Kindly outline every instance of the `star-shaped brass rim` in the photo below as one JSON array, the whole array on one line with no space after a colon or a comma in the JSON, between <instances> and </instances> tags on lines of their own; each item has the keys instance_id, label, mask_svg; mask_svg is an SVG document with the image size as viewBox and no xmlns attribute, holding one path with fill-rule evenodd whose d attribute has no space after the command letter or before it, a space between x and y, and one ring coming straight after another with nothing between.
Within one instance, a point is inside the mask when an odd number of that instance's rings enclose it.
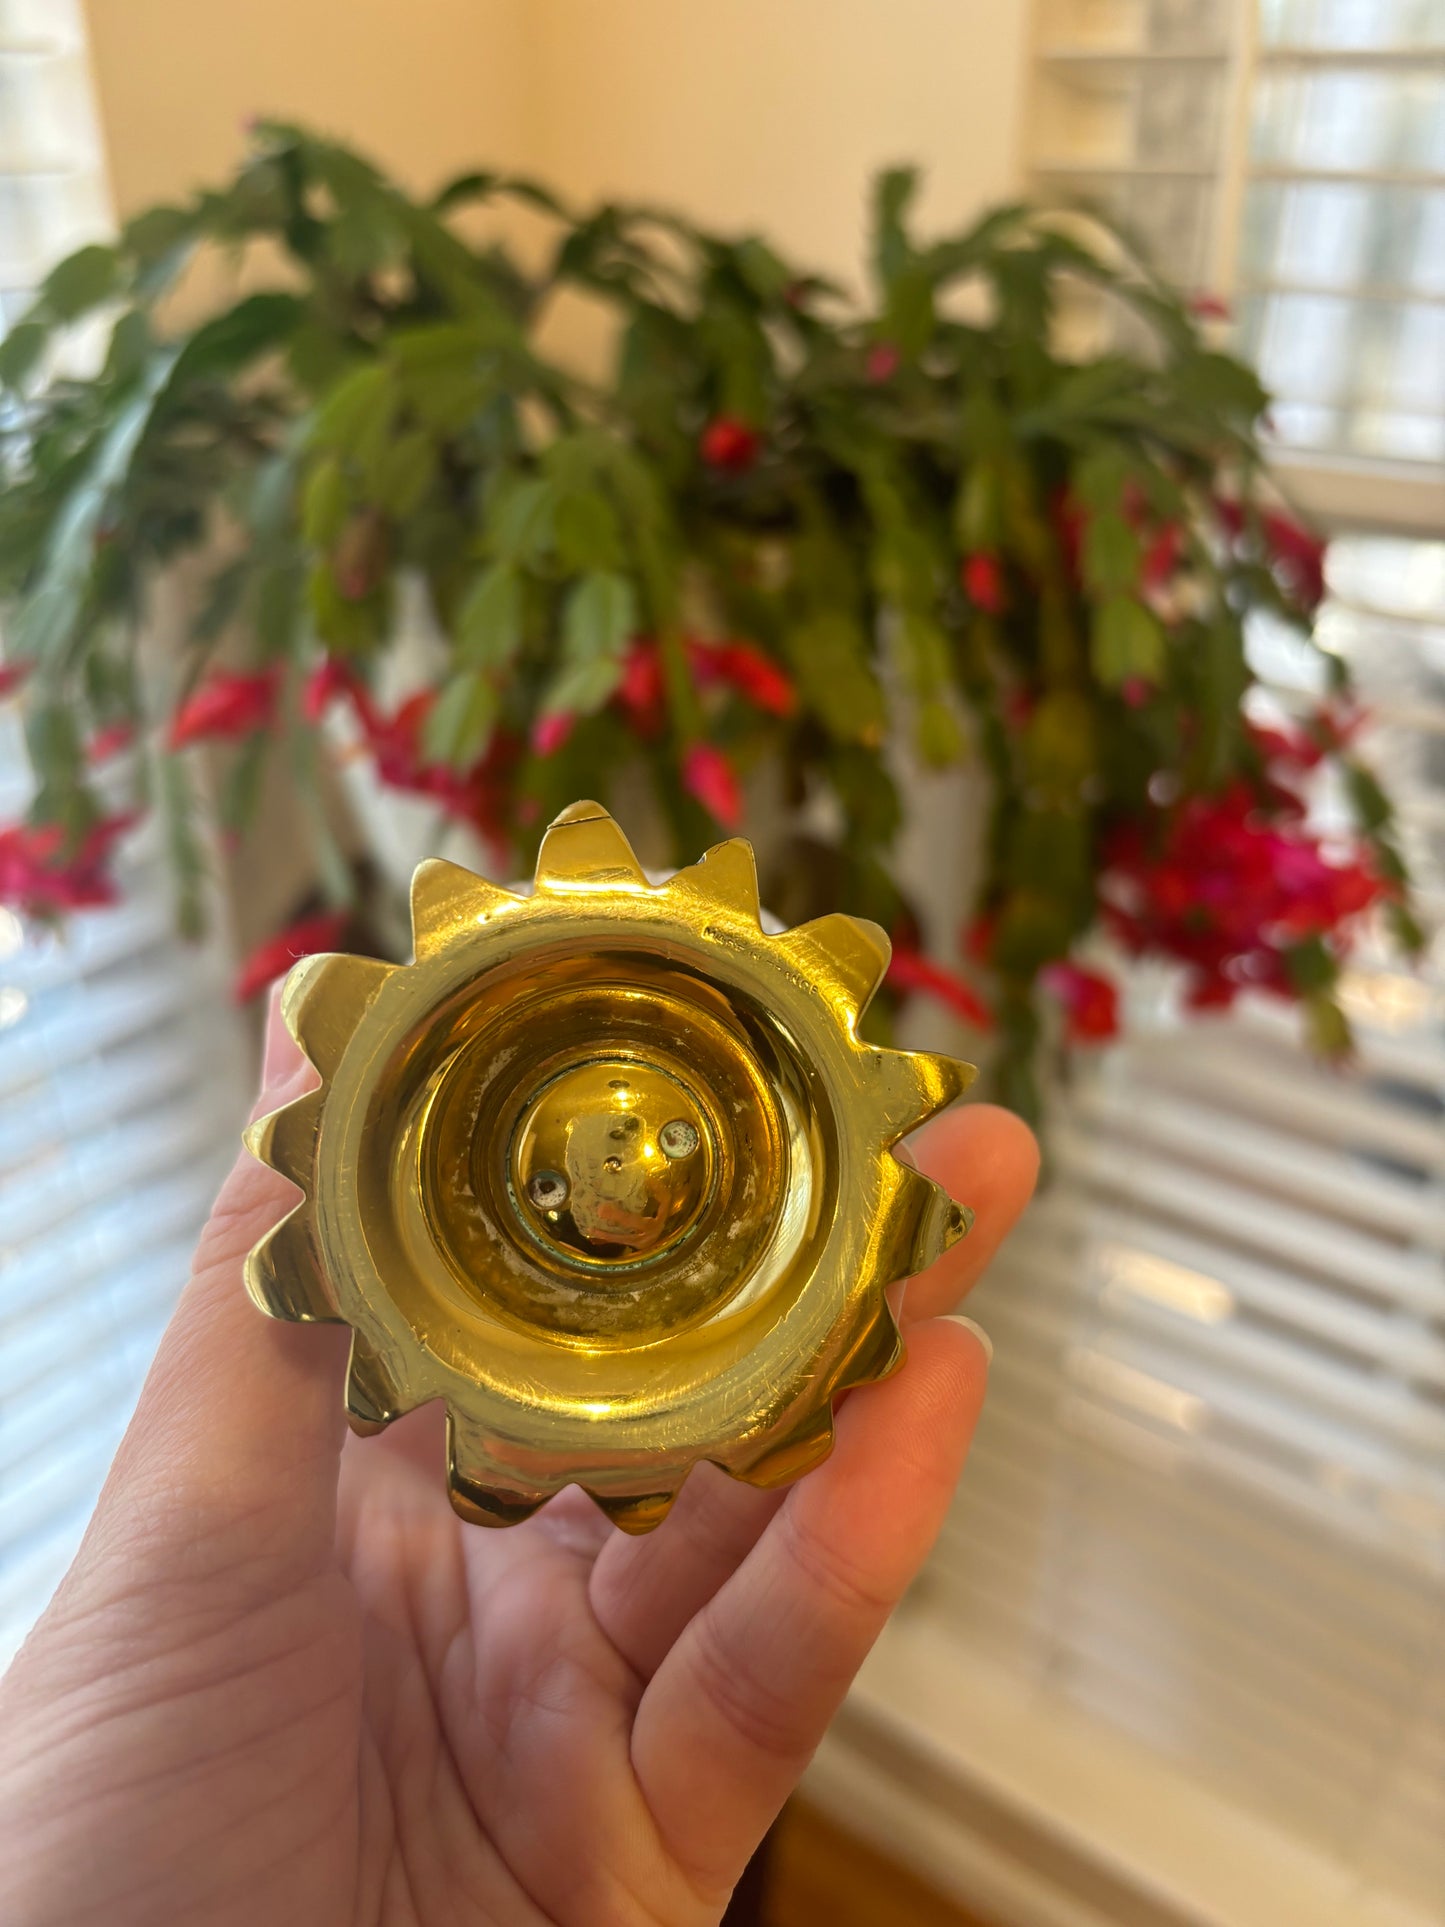
<instances>
[{"instance_id":1,"label":"star-shaped brass rim","mask_svg":"<svg viewBox=\"0 0 1445 1927\"><path fill-rule=\"evenodd\" d=\"M623 1529L645 1532L663 1518L691 1466L703 1458L760 1487L792 1480L828 1454L838 1393L893 1372L904 1352L886 1288L928 1264L966 1231L971 1215L892 1151L897 1141L968 1088L974 1069L945 1056L880 1049L860 1041L857 1024L888 963L889 942L878 926L839 914L766 935L750 845L729 840L660 885L649 882L621 830L598 804L576 803L545 834L530 895L514 893L439 859L421 864L412 883L414 963L400 966L341 954L305 959L288 976L284 1020L321 1080L318 1088L249 1127L248 1148L301 1189L304 1199L249 1254L245 1282L257 1306L278 1319L345 1322L353 1333L345 1402L353 1429L367 1434L437 1397L447 1405L449 1495L467 1519L513 1524L570 1482L580 1484Z\"/></svg>"}]
</instances>

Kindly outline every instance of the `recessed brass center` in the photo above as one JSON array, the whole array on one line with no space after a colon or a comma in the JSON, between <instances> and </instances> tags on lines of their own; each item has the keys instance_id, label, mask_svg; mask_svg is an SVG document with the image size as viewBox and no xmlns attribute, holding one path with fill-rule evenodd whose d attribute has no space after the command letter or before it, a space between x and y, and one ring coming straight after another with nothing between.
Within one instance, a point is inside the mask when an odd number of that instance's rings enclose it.
<instances>
[{"instance_id":1,"label":"recessed brass center","mask_svg":"<svg viewBox=\"0 0 1445 1927\"><path fill-rule=\"evenodd\" d=\"M508 1176L512 1202L530 1233L558 1256L590 1265L633 1264L671 1249L695 1225L713 1190L717 1150L709 1114L680 1078L653 1065L621 1057L601 1057L582 1062L556 1074L526 1108L511 1141Z\"/></svg>"}]
</instances>

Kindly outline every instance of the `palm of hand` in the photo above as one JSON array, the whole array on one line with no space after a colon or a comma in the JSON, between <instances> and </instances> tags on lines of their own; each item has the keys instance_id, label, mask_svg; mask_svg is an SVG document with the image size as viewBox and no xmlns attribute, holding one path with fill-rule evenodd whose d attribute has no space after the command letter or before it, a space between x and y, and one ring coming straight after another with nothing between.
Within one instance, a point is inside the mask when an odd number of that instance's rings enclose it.
<instances>
[{"instance_id":1,"label":"palm of hand","mask_svg":"<svg viewBox=\"0 0 1445 1927\"><path fill-rule=\"evenodd\" d=\"M919 1140L919 1164L979 1205L976 1235L910 1287L910 1364L897 1378L846 1400L831 1460L785 1495L757 1493L699 1467L663 1528L643 1540L618 1533L575 1491L505 1534L464 1526L442 1489L440 1415L421 1411L377 1441L346 1442L336 1391L344 1333L271 1327L245 1304L238 1281L243 1254L285 1207L286 1185L243 1159L227 1184L76 1564L0 1690L0 1859L15 1886L7 1918L26 1923L421 1922L466 1920L564 1927L699 1927L717 1921L746 1858L793 1786L853 1673L935 1535L977 1415L986 1368L976 1338L936 1318L970 1283L1028 1196L1035 1164L1027 1132L1004 1114L978 1107L943 1118ZM309 1075L273 1024L263 1109L295 1096Z\"/></svg>"}]
</instances>

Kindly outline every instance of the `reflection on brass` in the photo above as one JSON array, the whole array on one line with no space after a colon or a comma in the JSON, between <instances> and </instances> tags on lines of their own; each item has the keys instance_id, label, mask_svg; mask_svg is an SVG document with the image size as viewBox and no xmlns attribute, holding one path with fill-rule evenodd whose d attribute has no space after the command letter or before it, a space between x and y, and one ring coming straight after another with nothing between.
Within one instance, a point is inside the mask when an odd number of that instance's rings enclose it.
<instances>
[{"instance_id":1,"label":"reflection on brass","mask_svg":"<svg viewBox=\"0 0 1445 1927\"><path fill-rule=\"evenodd\" d=\"M970 1215L890 1150L897 1140L968 1087L973 1069L943 1056L875 1049L858 1040L857 1023L887 964L888 941L876 926L836 914L773 937L762 931L751 847L734 839L660 885L649 883L617 825L597 804L579 803L562 813L543 839L533 894L521 897L443 861L424 862L413 881L414 963L402 967L344 955L304 959L287 978L284 1019L322 1080L318 1089L251 1126L248 1147L306 1194L247 1260L249 1294L271 1316L352 1327L347 1406L353 1428L369 1434L427 1400L446 1401L450 1498L464 1517L493 1525L519 1521L567 1483L580 1483L619 1526L641 1532L661 1521L692 1463L707 1458L747 1482L772 1487L805 1472L829 1452L835 1394L895 1370L903 1349L884 1288L929 1263L966 1231Z\"/></svg>"}]
</instances>

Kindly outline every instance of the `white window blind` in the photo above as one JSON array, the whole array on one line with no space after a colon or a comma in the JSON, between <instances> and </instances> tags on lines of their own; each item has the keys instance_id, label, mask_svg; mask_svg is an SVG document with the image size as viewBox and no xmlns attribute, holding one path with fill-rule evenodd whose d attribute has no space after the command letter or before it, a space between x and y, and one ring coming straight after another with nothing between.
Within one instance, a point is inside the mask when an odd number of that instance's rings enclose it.
<instances>
[{"instance_id":1,"label":"white window blind","mask_svg":"<svg viewBox=\"0 0 1445 1927\"><path fill-rule=\"evenodd\" d=\"M158 835L150 828L129 838L120 858L120 905L75 914L60 933L25 927L11 910L0 908L0 1469L0 1667L7 1663L74 1551L171 1305L185 1278L196 1234L234 1149L243 1106L244 1046L214 952L187 949L176 940ZM53 259L106 229L105 191L78 10L63 0L0 0L0 312L9 324ZM0 823L23 817L31 786L17 704L0 702Z\"/></svg>"},{"instance_id":2,"label":"white window blind","mask_svg":"<svg viewBox=\"0 0 1445 1927\"><path fill-rule=\"evenodd\" d=\"M1360 1046L1348 1071L1311 1060L1289 1012L1260 1002L1228 1018L1180 1024L1166 976L1133 978L1128 1043L1098 1060L1059 1102L1050 1127L1052 1181L976 1300L997 1347L989 1403L955 1512L931 1567L874 1658L815 1771L814 1787L1000 1921L1075 1927L1186 1921L1220 1927L1423 1927L1445 1918L1445 960L1439 939L1420 971L1366 945L1343 988ZM1350 661L1374 719L1361 750L1391 783L1428 926L1445 920L1445 48L1443 0L1042 0L1029 162L1037 187L1090 197L1130 224L1180 285L1230 299L1240 346L1280 394L1273 426L1286 485L1335 531L1321 635ZM1257 669L1286 709L1311 694L1312 658L1289 635L1262 625L1251 641Z\"/></svg>"}]
</instances>

